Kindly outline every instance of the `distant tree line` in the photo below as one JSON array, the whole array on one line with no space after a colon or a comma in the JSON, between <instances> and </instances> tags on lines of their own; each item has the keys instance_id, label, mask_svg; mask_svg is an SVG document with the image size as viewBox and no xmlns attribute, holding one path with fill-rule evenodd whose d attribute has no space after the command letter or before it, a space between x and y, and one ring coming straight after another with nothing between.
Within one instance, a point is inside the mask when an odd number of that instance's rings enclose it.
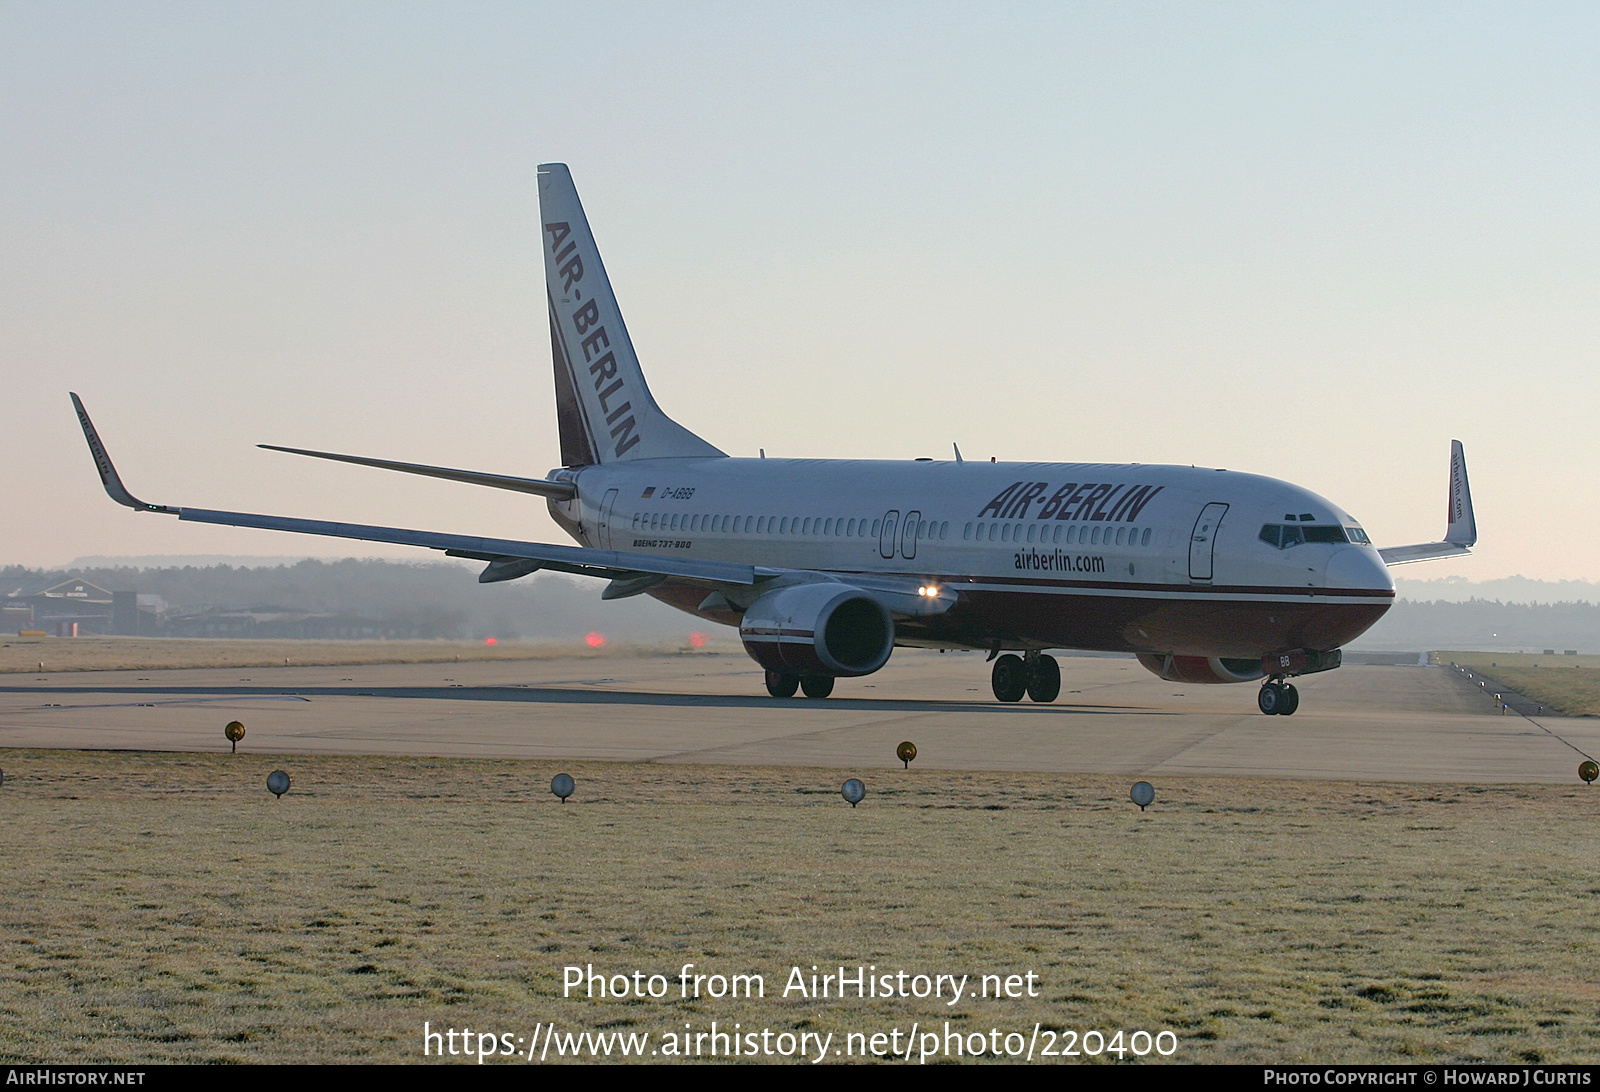
<instances>
[{"instance_id":1,"label":"distant tree line","mask_svg":"<svg viewBox=\"0 0 1600 1092\"><path fill-rule=\"evenodd\" d=\"M575 640L594 630L620 641L652 641L680 638L707 624L644 596L602 604L599 598L604 582L542 573L513 582L484 585L477 583L476 570L453 564L418 564L368 559L306 560L284 566L244 567L221 565L150 568L114 567L50 571L15 566L0 568L0 597L22 587L75 575L111 590L160 596L170 620L210 611L303 611L371 622L429 638Z\"/></svg>"},{"instance_id":2,"label":"distant tree line","mask_svg":"<svg viewBox=\"0 0 1600 1092\"><path fill-rule=\"evenodd\" d=\"M1352 644L1353 648L1412 650L1441 649L1527 650L1537 652L1546 649L1600 652L1600 605L1588 602L1522 603L1485 599L1416 602L1402 599L1365 635Z\"/></svg>"}]
</instances>

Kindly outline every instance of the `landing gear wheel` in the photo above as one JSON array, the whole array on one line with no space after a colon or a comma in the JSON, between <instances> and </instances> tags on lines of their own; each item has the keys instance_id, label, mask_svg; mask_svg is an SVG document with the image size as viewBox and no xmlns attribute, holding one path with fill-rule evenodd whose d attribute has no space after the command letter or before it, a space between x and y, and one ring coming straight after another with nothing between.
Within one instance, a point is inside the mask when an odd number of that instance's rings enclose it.
<instances>
[{"instance_id":1,"label":"landing gear wheel","mask_svg":"<svg viewBox=\"0 0 1600 1092\"><path fill-rule=\"evenodd\" d=\"M765 673L765 685L770 696L777 698L786 698L793 697L800 685L801 679L796 675L768 669Z\"/></svg>"},{"instance_id":2,"label":"landing gear wheel","mask_svg":"<svg viewBox=\"0 0 1600 1092\"><path fill-rule=\"evenodd\" d=\"M1013 654L1007 654L999 657L994 663L991 680L994 695L1000 702L1019 702L1028 690L1028 673L1023 659Z\"/></svg>"},{"instance_id":3,"label":"landing gear wheel","mask_svg":"<svg viewBox=\"0 0 1600 1092\"><path fill-rule=\"evenodd\" d=\"M1295 713L1299 704L1298 690L1291 684L1280 684L1285 695L1286 702L1279 715L1291 715Z\"/></svg>"},{"instance_id":4,"label":"landing gear wheel","mask_svg":"<svg viewBox=\"0 0 1600 1092\"><path fill-rule=\"evenodd\" d=\"M1266 715L1279 715L1285 713L1288 707L1289 699L1284 685L1276 682L1268 682L1261 687L1258 696L1258 706L1261 712Z\"/></svg>"},{"instance_id":5,"label":"landing gear wheel","mask_svg":"<svg viewBox=\"0 0 1600 1092\"><path fill-rule=\"evenodd\" d=\"M834 689L835 679L830 676L803 676L800 680L800 687L806 697L813 699L823 699L829 697Z\"/></svg>"},{"instance_id":6,"label":"landing gear wheel","mask_svg":"<svg viewBox=\"0 0 1600 1092\"><path fill-rule=\"evenodd\" d=\"M1026 690L1028 696L1032 701L1040 703L1049 703L1054 701L1060 693L1061 684L1059 664L1052 656L1040 655L1025 663L1028 669Z\"/></svg>"}]
</instances>

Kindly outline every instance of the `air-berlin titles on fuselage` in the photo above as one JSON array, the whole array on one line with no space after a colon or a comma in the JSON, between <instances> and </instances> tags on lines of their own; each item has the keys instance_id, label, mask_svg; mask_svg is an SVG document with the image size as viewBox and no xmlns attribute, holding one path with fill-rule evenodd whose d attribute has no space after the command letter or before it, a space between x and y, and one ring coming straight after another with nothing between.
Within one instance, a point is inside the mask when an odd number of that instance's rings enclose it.
<instances>
[{"instance_id":1,"label":"air-berlin titles on fuselage","mask_svg":"<svg viewBox=\"0 0 1600 1092\"><path fill-rule=\"evenodd\" d=\"M601 411L616 443L614 455L619 457L639 442L641 437L635 433L636 419L627 415L633 407L625 394L623 403L612 410L610 400L625 389L624 379L617 378L617 364L614 353L607 351L611 343L605 327L601 324L598 300L591 299L571 312L574 327L581 340L585 362L593 379ZM576 242L563 243L571 233L570 223L545 223L544 228L551 238L551 247L562 281L562 290L575 301L582 301L582 292L574 287L584 277L584 263Z\"/></svg>"},{"instance_id":2,"label":"air-berlin titles on fuselage","mask_svg":"<svg viewBox=\"0 0 1600 1092\"><path fill-rule=\"evenodd\" d=\"M1142 510L1165 487L1144 485L1133 486L1087 483L1067 483L1047 498L1049 483L1019 481L1010 485L986 505L978 514L979 519L1017 520L1030 518L1029 507L1042 500L1042 507L1031 518L1040 519L1134 522Z\"/></svg>"}]
</instances>

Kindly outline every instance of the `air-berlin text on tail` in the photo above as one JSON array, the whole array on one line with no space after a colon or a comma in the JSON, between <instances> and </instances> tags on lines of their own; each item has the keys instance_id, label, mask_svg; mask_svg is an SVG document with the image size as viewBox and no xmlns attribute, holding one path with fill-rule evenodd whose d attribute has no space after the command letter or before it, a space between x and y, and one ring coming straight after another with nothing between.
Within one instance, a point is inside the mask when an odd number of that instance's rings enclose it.
<instances>
[{"instance_id":1,"label":"air-berlin text on tail","mask_svg":"<svg viewBox=\"0 0 1600 1092\"><path fill-rule=\"evenodd\" d=\"M980 510L977 517L1010 520L1033 518L1042 519L1134 522L1144 508L1165 487L1161 486L1070 482L1051 492L1049 483L1017 481L1011 484ZM1031 509L1037 502L1040 506L1036 512Z\"/></svg>"},{"instance_id":2,"label":"air-berlin text on tail","mask_svg":"<svg viewBox=\"0 0 1600 1092\"><path fill-rule=\"evenodd\" d=\"M584 363L588 364L602 415L615 443L614 456L620 456L640 441L625 380L617 375L618 366L614 352L610 351L611 339L601 319L599 301L593 298L582 302L582 290L575 287L584 278L584 264L576 241L568 241L572 229L567 221L544 224L558 273L562 279L562 290L578 305L571 313L571 321L582 346ZM620 394L620 404L611 404ZM591 431L599 432L591 422ZM572 364L576 372L576 360Z\"/></svg>"}]
</instances>

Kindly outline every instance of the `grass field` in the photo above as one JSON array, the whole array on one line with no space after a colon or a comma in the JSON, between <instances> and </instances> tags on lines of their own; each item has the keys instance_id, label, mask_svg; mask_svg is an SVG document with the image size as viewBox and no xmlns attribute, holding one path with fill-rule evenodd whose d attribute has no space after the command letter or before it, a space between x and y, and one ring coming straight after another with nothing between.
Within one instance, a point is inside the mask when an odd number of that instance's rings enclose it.
<instances>
[{"instance_id":1,"label":"grass field","mask_svg":"<svg viewBox=\"0 0 1600 1092\"><path fill-rule=\"evenodd\" d=\"M287 660L295 666L388 664L651 655L692 651L689 645L609 645L595 650L582 643L500 641L493 644L463 641L352 641L170 639L122 637L41 638L12 636L0 639L0 674L36 672L42 662L46 672L252 667L279 666ZM709 634L704 651L726 651L739 648L737 641L724 635Z\"/></svg>"},{"instance_id":2,"label":"grass field","mask_svg":"<svg viewBox=\"0 0 1600 1092\"><path fill-rule=\"evenodd\" d=\"M950 1025L963 1032L1172 1030L1180 1062L1600 1061L1600 988L1594 980L1598 792L1580 786L1458 787L1208 780L1163 781L1148 813L1128 804L1126 779L1042 774L874 772L860 808L839 799L840 771L614 764L0 750L4 893L0 895L0 1057L12 1062L421 1061L423 1025L526 1037L553 1020L562 1031L673 1033L719 1026L837 1035ZM874 964L880 973L1036 974L1040 996L997 1000L783 998L790 967L828 969ZM674 991L660 1001L562 998L563 966L592 964L602 973L662 973ZM764 975L764 999L680 999L678 971L687 962L703 973ZM547 792L558 768L577 778L577 794L564 806ZM275 766L295 779L281 802L263 790Z\"/></svg>"},{"instance_id":3,"label":"grass field","mask_svg":"<svg viewBox=\"0 0 1600 1092\"><path fill-rule=\"evenodd\" d=\"M1578 656L1446 651L1432 654L1436 663L1454 662L1482 672L1532 699L1570 716L1600 716L1600 655L1582 655Z\"/></svg>"}]
</instances>

